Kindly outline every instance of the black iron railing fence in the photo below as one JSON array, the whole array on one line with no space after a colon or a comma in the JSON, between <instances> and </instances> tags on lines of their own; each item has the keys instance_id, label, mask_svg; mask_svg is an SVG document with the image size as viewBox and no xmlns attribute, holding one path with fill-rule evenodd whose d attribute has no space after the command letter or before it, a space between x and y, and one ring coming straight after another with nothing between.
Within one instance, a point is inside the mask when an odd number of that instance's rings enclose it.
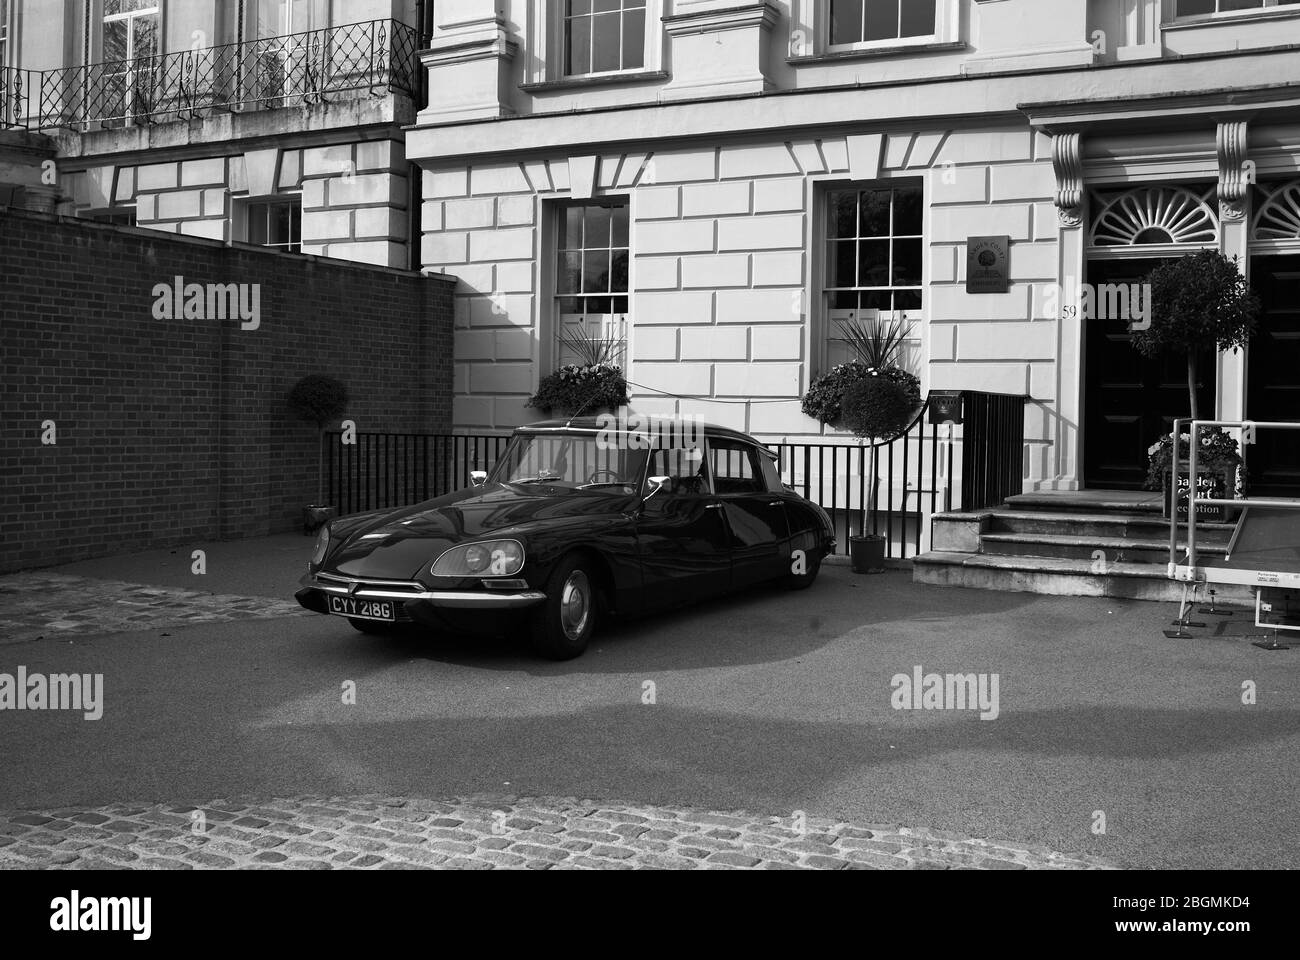
<instances>
[{"instance_id":1,"label":"black iron railing fence","mask_svg":"<svg viewBox=\"0 0 1300 960\"><path fill-rule=\"evenodd\" d=\"M1020 493L1023 488L1025 406L1029 397L968 391L964 393L964 421L961 489L961 509L974 510L999 504L1011 495Z\"/></svg>"},{"instance_id":2,"label":"black iron railing fence","mask_svg":"<svg viewBox=\"0 0 1300 960\"><path fill-rule=\"evenodd\" d=\"M375 96L398 90L418 99L420 84L417 31L399 20L376 20L287 35L137 58L42 71L0 68L0 126L31 129L161 123L202 116L212 111L266 109L316 103L366 90Z\"/></svg>"},{"instance_id":3,"label":"black iron railing fence","mask_svg":"<svg viewBox=\"0 0 1300 960\"><path fill-rule=\"evenodd\" d=\"M471 471L490 469L503 452L510 438L504 435L482 435L357 433L354 444L344 444L339 430L326 434L326 473L330 505L338 507L342 515L407 506L450 493L469 485Z\"/></svg>"},{"instance_id":4,"label":"black iron railing fence","mask_svg":"<svg viewBox=\"0 0 1300 960\"><path fill-rule=\"evenodd\" d=\"M989 506L1022 489L1025 397L978 393L966 393L964 434L952 439L947 428L930 422L928 399L906 431L894 439L876 444L876 474L880 479L874 503L870 495L872 444L785 441L768 445L778 455L781 478L801 495L825 508L837 528L838 551L847 553L848 537L865 531L886 537L888 558L907 559L926 549L929 520L936 513L957 509L971 510ZM327 436L326 472L329 486L329 500L343 515L410 505L468 486L472 470L488 470L504 452L510 438L502 435L359 433L355 444L343 445L337 430Z\"/></svg>"}]
</instances>

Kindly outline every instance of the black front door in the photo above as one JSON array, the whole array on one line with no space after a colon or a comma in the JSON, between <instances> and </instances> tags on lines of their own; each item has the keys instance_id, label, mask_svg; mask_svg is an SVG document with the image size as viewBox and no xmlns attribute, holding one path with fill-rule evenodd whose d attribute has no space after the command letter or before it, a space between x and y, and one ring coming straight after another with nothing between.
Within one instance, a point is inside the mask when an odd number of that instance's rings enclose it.
<instances>
[{"instance_id":1,"label":"black front door","mask_svg":"<svg viewBox=\"0 0 1300 960\"><path fill-rule=\"evenodd\" d=\"M1085 370L1084 483L1088 489L1140 489L1145 481L1149 446L1171 431L1173 419L1190 416L1186 356L1171 354L1147 360L1131 346L1130 318L1106 315L1112 312L1097 306L1092 317L1085 317ZM1093 261L1088 264L1088 281L1094 290L1105 284L1139 284L1161 261L1154 259ZM1198 360L1198 402L1200 415L1207 419L1214 415L1215 368L1213 352L1206 352Z\"/></svg>"},{"instance_id":2,"label":"black front door","mask_svg":"<svg viewBox=\"0 0 1300 960\"><path fill-rule=\"evenodd\" d=\"M1300 421L1300 255L1253 257L1251 264L1251 285L1261 300L1262 312L1259 327L1249 346L1246 417L1260 421ZM1247 465L1250 477L1250 496L1300 497L1300 431L1265 430L1256 430L1256 443L1246 448Z\"/></svg>"}]
</instances>

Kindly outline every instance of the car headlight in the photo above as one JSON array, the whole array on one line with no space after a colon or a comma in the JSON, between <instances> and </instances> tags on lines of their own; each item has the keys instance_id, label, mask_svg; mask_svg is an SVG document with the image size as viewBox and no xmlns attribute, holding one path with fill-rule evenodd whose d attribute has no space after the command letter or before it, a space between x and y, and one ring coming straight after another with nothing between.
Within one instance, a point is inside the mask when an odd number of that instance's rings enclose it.
<instances>
[{"instance_id":1,"label":"car headlight","mask_svg":"<svg viewBox=\"0 0 1300 960\"><path fill-rule=\"evenodd\" d=\"M522 544L514 540L499 540L461 545L447 550L432 565L431 572L434 576L451 577L507 577L518 573L524 565L524 552Z\"/></svg>"},{"instance_id":2,"label":"car headlight","mask_svg":"<svg viewBox=\"0 0 1300 960\"><path fill-rule=\"evenodd\" d=\"M321 528L316 541L310 562L312 566L319 566L323 561L329 545L330 539L330 527L327 522Z\"/></svg>"}]
</instances>

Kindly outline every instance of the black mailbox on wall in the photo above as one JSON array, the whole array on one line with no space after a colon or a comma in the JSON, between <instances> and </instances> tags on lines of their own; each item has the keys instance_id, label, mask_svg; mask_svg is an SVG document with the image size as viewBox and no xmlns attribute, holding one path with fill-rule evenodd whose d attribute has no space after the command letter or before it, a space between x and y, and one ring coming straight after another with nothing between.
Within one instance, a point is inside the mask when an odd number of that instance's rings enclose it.
<instances>
[{"instance_id":1,"label":"black mailbox on wall","mask_svg":"<svg viewBox=\"0 0 1300 960\"><path fill-rule=\"evenodd\" d=\"M963 393L959 391L932 391L929 396L929 423L936 425L947 423L963 424Z\"/></svg>"}]
</instances>

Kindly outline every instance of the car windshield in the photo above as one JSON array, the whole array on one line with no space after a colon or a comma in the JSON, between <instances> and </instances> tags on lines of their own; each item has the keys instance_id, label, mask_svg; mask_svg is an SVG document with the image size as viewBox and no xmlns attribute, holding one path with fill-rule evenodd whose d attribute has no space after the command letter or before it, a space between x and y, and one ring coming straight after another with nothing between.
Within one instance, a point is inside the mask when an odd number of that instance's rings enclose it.
<instances>
[{"instance_id":1,"label":"car windshield","mask_svg":"<svg viewBox=\"0 0 1300 960\"><path fill-rule=\"evenodd\" d=\"M596 490L635 493L640 487L646 460L646 451L598 441L598 434L575 432L552 434L517 434L494 470L491 479L495 482L518 485L541 485L573 491Z\"/></svg>"}]
</instances>

